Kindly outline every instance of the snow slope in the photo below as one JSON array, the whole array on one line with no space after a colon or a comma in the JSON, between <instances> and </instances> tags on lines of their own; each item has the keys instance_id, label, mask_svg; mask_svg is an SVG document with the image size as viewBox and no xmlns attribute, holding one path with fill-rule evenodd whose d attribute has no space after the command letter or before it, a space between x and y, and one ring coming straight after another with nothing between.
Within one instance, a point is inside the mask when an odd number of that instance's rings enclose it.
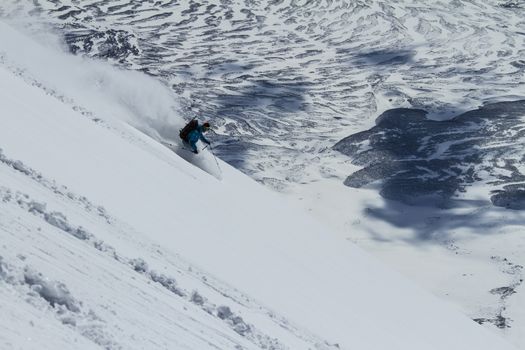
<instances>
[{"instance_id":1,"label":"snow slope","mask_svg":"<svg viewBox=\"0 0 525 350\"><path fill-rule=\"evenodd\" d=\"M112 114L121 112L122 99L108 100L101 112L92 98L68 97L69 87L51 86L34 78L43 73L12 60L5 40L0 40L1 62L0 69L2 124L0 131L0 238L0 311L0 344L2 348L41 349L73 348L140 349L253 349L262 348L285 349L512 349L506 342L382 265L350 243L341 239L276 193L272 193L221 161L221 181L198 168ZM39 48L5 24L0 24L1 37ZM212 166L214 161L211 154L203 152L204 165ZM69 74L64 64L64 77Z\"/></svg>"},{"instance_id":2,"label":"snow slope","mask_svg":"<svg viewBox=\"0 0 525 350\"><path fill-rule=\"evenodd\" d=\"M157 138L175 134L180 122L176 115L209 117L217 127L211 137L221 158L266 185L297 198L308 211L341 231L341 237L355 242L441 298L456 304L469 318L477 320L523 348L525 344L525 302L524 283L525 249L522 212L493 208L490 198L497 204L517 209L524 205L523 136L520 115L508 119L504 108L493 109L480 118L478 106L495 102L523 100L525 82L523 1L493 0L424 2L411 0L393 2L380 0L331 1L175 0L142 1L120 0L37 0L31 1L5 0L0 3L0 17L25 18L42 41L41 23L54 28L72 52L111 61L120 66L141 70L167 83L180 97L175 105L157 84L140 79L140 75L122 74L116 79L104 78L118 74L104 67L76 60L72 66L56 57L30 52L31 46L16 43L8 49L13 60L32 66L39 82L50 83L67 65L68 96L84 102L99 115L109 108L105 101L125 101L110 113ZM372 126L383 111L392 118L399 107L425 110L436 121L463 114L462 123L438 123L401 117L398 122L378 128ZM332 150L335 143L353 134L347 141L364 134L369 138L347 153L352 159ZM423 204L453 198L454 209L408 207L395 200ZM378 181L357 181L367 188L344 188L343 181L358 177ZM212 173L216 167L213 160L198 164ZM400 161L409 173L392 172ZM145 88L133 89L135 79Z\"/></svg>"}]
</instances>

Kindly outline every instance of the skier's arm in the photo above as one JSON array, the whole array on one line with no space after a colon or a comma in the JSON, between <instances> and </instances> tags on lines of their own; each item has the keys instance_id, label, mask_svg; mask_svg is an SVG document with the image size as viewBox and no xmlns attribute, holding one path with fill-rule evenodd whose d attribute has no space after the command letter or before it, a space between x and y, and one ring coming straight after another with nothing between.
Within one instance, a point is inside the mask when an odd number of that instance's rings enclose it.
<instances>
[{"instance_id":1,"label":"skier's arm","mask_svg":"<svg viewBox=\"0 0 525 350\"><path fill-rule=\"evenodd\" d=\"M209 145L212 143L204 137L206 136L204 136L201 132L200 136L200 140L205 143Z\"/></svg>"}]
</instances>

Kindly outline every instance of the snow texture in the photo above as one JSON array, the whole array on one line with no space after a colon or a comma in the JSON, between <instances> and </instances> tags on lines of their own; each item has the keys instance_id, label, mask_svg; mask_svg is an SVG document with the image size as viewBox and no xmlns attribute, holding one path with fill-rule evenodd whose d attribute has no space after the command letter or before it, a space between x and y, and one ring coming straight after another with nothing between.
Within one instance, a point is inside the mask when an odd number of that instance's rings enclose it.
<instances>
[{"instance_id":1,"label":"snow texture","mask_svg":"<svg viewBox=\"0 0 525 350\"><path fill-rule=\"evenodd\" d=\"M522 114L524 74L522 1L437 2L425 5L409 0L393 4L380 1L214 1L40 1L2 1L0 15L39 43L0 22L0 66L3 114L0 135L0 312L6 316L0 326L0 348L67 348L296 349L432 349L508 348L483 327L524 347L523 222ZM195 156L178 147L177 133L186 118L212 119L214 148ZM349 241L357 243L457 308L461 314L431 297L355 248ZM292 194L286 198L268 194L215 158L214 153L268 187ZM372 123L381 114L398 126ZM351 156L356 165L331 147L343 138L337 148ZM297 198L309 215L293 210ZM64 303L69 297L79 310L73 312ZM35 285L25 282L25 271L29 271ZM412 152L402 153L400 139ZM85 58L64 55L64 49Z\"/></svg>"}]
</instances>

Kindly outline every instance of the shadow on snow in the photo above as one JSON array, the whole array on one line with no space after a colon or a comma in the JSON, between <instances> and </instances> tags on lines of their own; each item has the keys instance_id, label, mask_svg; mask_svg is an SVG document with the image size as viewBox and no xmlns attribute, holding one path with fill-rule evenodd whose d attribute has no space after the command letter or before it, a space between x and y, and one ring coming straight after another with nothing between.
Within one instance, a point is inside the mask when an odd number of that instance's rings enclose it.
<instances>
[{"instance_id":1,"label":"shadow on snow","mask_svg":"<svg viewBox=\"0 0 525 350\"><path fill-rule=\"evenodd\" d=\"M373 128L347 137L336 144L334 149L351 157L353 163L364 167L348 176L344 183L348 186L357 188L379 186L381 196L387 200L384 208L373 209L369 214L400 227L417 227L421 239L430 237L434 229L417 218L409 219L399 208L399 202L414 208L427 208L428 213L446 211L437 209L469 208L474 209L493 205L509 209L525 210L525 177L520 166L525 157L522 146L525 135L525 100L495 103L462 114L446 121L427 120L425 111L414 109L394 109L386 111L376 119L376 124ZM481 182L492 188L487 197L469 201L463 195L470 186ZM489 220L472 222L472 216L452 216L441 226L486 226L490 224Z\"/></svg>"}]
</instances>

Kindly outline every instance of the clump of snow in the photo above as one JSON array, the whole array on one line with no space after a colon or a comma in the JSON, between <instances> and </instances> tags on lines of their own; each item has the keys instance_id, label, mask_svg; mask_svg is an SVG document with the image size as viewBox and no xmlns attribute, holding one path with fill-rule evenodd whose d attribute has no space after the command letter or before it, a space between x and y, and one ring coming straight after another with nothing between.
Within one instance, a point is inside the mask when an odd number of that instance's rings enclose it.
<instances>
[{"instance_id":1,"label":"clump of snow","mask_svg":"<svg viewBox=\"0 0 525 350\"><path fill-rule=\"evenodd\" d=\"M3 149L0 148L0 162L4 163L25 174L30 176L33 175L34 171L29 167L19 160L12 160L7 158L3 152Z\"/></svg>"},{"instance_id":2,"label":"clump of snow","mask_svg":"<svg viewBox=\"0 0 525 350\"><path fill-rule=\"evenodd\" d=\"M11 190L4 188L2 188L2 201L5 203L9 202L13 199L13 195Z\"/></svg>"},{"instance_id":3,"label":"clump of snow","mask_svg":"<svg viewBox=\"0 0 525 350\"><path fill-rule=\"evenodd\" d=\"M226 319L232 316L232 313L229 307L227 306L219 306L217 309L217 316L221 319Z\"/></svg>"},{"instance_id":4,"label":"clump of snow","mask_svg":"<svg viewBox=\"0 0 525 350\"><path fill-rule=\"evenodd\" d=\"M82 240L89 240L92 236L92 234L88 232L81 226L75 228L70 225L65 215L59 212L52 212L50 213L44 213L44 217L47 222L52 225Z\"/></svg>"},{"instance_id":5,"label":"clump of snow","mask_svg":"<svg viewBox=\"0 0 525 350\"><path fill-rule=\"evenodd\" d=\"M95 240L93 243L93 247L98 250L102 252L108 253L113 256L113 257L115 260L119 260L119 258L114 248L111 246L107 244L102 240Z\"/></svg>"},{"instance_id":6,"label":"clump of snow","mask_svg":"<svg viewBox=\"0 0 525 350\"><path fill-rule=\"evenodd\" d=\"M15 169L22 172L27 175L29 175L31 174L31 170L27 167L20 161L15 161L12 165Z\"/></svg>"},{"instance_id":7,"label":"clump of snow","mask_svg":"<svg viewBox=\"0 0 525 350\"><path fill-rule=\"evenodd\" d=\"M83 240L90 240L88 239L92 238L92 234L88 232L81 226L78 227L72 231L70 231L71 234L77 238Z\"/></svg>"},{"instance_id":8,"label":"clump of snow","mask_svg":"<svg viewBox=\"0 0 525 350\"><path fill-rule=\"evenodd\" d=\"M163 287L180 296L185 296L184 292L180 290L177 286L176 280L174 278L165 276L165 275L157 273L156 271L151 271L150 274L150 278L155 282L156 282L160 283Z\"/></svg>"},{"instance_id":9,"label":"clump of snow","mask_svg":"<svg viewBox=\"0 0 525 350\"><path fill-rule=\"evenodd\" d=\"M77 321L73 316L69 315L64 315L60 318L60 322L61 320L62 324L67 325L74 327L77 325Z\"/></svg>"},{"instance_id":10,"label":"clump of snow","mask_svg":"<svg viewBox=\"0 0 525 350\"><path fill-rule=\"evenodd\" d=\"M64 306L69 310L73 312L80 312L79 303L75 300L66 286L62 282L56 281L52 281L46 278L40 273L35 271L27 266L24 272L24 282L29 285L31 289L44 299L52 306L60 305Z\"/></svg>"},{"instance_id":11,"label":"clump of snow","mask_svg":"<svg viewBox=\"0 0 525 350\"><path fill-rule=\"evenodd\" d=\"M143 273L147 273L149 269L148 266L148 264L142 259L140 258L130 259L129 263L133 268L136 272Z\"/></svg>"},{"instance_id":12,"label":"clump of snow","mask_svg":"<svg viewBox=\"0 0 525 350\"><path fill-rule=\"evenodd\" d=\"M234 316L229 319L233 325L233 330L239 334L244 335L251 331L251 330L250 326L246 323L244 321L240 316Z\"/></svg>"},{"instance_id":13,"label":"clump of snow","mask_svg":"<svg viewBox=\"0 0 525 350\"><path fill-rule=\"evenodd\" d=\"M29 204L28 202L29 208L29 212L34 213L45 214L46 210L46 205L47 204L38 202L32 201Z\"/></svg>"},{"instance_id":14,"label":"clump of snow","mask_svg":"<svg viewBox=\"0 0 525 350\"><path fill-rule=\"evenodd\" d=\"M58 228L61 230L68 232L72 231L72 228L69 224L66 217L63 214L59 212L53 212L49 213L45 213L45 219L49 224Z\"/></svg>"},{"instance_id":15,"label":"clump of snow","mask_svg":"<svg viewBox=\"0 0 525 350\"><path fill-rule=\"evenodd\" d=\"M228 322L237 333L243 335L247 334L251 330L250 326L246 323L244 321L241 317L234 314L228 306L221 305L217 309L217 317Z\"/></svg>"},{"instance_id":16,"label":"clump of snow","mask_svg":"<svg viewBox=\"0 0 525 350\"><path fill-rule=\"evenodd\" d=\"M191 297L190 301L197 305L201 306L203 305L205 300L204 299L197 291L193 291Z\"/></svg>"},{"instance_id":17,"label":"clump of snow","mask_svg":"<svg viewBox=\"0 0 525 350\"><path fill-rule=\"evenodd\" d=\"M0 256L0 281L4 281L9 284L14 284L18 283L16 278L12 273L10 266L4 261L2 256Z\"/></svg>"}]
</instances>

